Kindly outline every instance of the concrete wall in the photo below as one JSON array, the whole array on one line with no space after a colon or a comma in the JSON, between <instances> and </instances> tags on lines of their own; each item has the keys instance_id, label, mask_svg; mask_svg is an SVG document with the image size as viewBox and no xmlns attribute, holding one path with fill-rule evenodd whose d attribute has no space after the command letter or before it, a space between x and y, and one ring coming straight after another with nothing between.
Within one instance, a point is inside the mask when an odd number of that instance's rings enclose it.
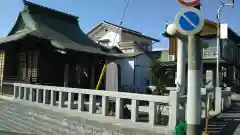
<instances>
[{"instance_id":1,"label":"concrete wall","mask_svg":"<svg viewBox=\"0 0 240 135\"><path fill-rule=\"evenodd\" d=\"M134 77L134 60L131 56L130 58L121 59L116 62L120 65L121 77L121 86L133 86L134 82L133 83Z\"/></svg>"},{"instance_id":2,"label":"concrete wall","mask_svg":"<svg viewBox=\"0 0 240 135\"><path fill-rule=\"evenodd\" d=\"M148 86L151 80L151 74L149 70L149 66L151 62L151 59L145 54L141 54L135 57L135 74L136 72L135 78L136 82L135 80L135 85L140 86Z\"/></svg>"},{"instance_id":3,"label":"concrete wall","mask_svg":"<svg viewBox=\"0 0 240 135\"><path fill-rule=\"evenodd\" d=\"M130 86L141 87L148 86L148 82L152 81L151 80L151 74L149 71L149 66L151 61L149 57L145 54L140 54L140 55L123 59L117 61L117 63L119 63L121 70L121 86Z\"/></svg>"}]
</instances>

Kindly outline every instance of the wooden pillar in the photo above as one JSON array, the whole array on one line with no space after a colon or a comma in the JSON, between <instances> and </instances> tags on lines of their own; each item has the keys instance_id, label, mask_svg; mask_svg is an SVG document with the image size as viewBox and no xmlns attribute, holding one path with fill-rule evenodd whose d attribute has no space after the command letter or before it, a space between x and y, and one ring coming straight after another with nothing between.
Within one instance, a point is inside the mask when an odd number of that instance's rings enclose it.
<instances>
[{"instance_id":1,"label":"wooden pillar","mask_svg":"<svg viewBox=\"0 0 240 135\"><path fill-rule=\"evenodd\" d=\"M69 66L69 64L65 64L64 71L64 87L68 87L68 74L69 70L68 72Z\"/></svg>"},{"instance_id":2,"label":"wooden pillar","mask_svg":"<svg viewBox=\"0 0 240 135\"><path fill-rule=\"evenodd\" d=\"M93 65L91 72L91 89L95 89L95 84L96 86L95 81L95 67Z\"/></svg>"}]
</instances>

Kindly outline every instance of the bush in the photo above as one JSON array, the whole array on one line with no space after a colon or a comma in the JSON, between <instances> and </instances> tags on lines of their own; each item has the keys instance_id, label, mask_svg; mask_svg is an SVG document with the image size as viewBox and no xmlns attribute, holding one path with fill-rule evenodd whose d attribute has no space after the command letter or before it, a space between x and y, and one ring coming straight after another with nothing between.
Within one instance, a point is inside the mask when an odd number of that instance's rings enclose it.
<instances>
[{"instance_id":1,"label":"bush","mask_svg":"<svg viewBox=\"0 0 240 135\"><path fill-rule=\"evenodd\" d=\"M187 126L186 122L179 122L181 123L177 124L174 132L174 135L186 135L186 130Z\"/></svg>"}]
</instances>

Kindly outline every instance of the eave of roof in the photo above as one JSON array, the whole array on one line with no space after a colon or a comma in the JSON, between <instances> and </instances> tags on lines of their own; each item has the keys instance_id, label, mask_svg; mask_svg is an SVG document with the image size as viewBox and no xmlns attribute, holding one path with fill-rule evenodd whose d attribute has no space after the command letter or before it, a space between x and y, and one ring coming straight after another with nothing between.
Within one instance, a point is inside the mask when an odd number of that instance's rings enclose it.
<instances>
[{"instance_id":1,"label":"eave of roof","mask_svg":"<svg viewBox=\"0 0 240 135\"><path fill-rule=\"evenodd\" d=\"M51 15L61 17L64 19L73 21L74 22L78 22L78 17L70 14L66 13L50 8L43 6L32 2L26 1L28 0L23 0L24 6L28 8L30 10L32 11L30 12L40 13L47 12L47 14L51 16Z\"/></svg>"},{"instance_id":2,"label":"eave of roof","mask_svg":"<svg viewBox=\"0 0 240 135\"><path fill-rule=\"evenodd\" d=\"M95 27L89 32L86 34L88 35L95 31L95 30L103 25L106 25L118 28L121 28L123 32L126 32L134 35L148 39L152 39L151 40L156 42L160 42L160 40L154 38L144 35L141 33L137 31L133 30L130 29L122 26L118 25L105 21L103 21L103 22L99 24Z\"/></svg>"},{"instance_id":3,"label":"eave of roof","mask_svg":"<svg viewBox=\"0 0 240 135\"><path fill-rule=\"evenodd\" d=\"M7 37L0 39L0 43L6 43L18 40L26 37L30 35L49 40L55 48L56 47L62 49L66 49L91 53L96 53L106 55L112 55L111 51L108 48L96 43L83 33L77 24L72 23L68 21L66 22L62 21L62 22L54 18L50 18L49 16L42 13L36 14L31 11L32 8L28 9L30 5L31 7L32 5L37 6L39 6L36 8L44 8L40 10L50 10L47 8L45 8L41 6L32 4L33 3L24 1L27 5L22 12L20 12L17 20L15 24L10 32ZM25 26L20 32L18 28L17 30L17 26L20 22L20 17L23 24L24 22ZM70 37L73 35L77 35L79 37ZM67 30L63 30L66 26ZM62 28L60 30L56 28ZM59 22L61 24L56 24ZM77 32L78 33L74 33L72 32ZM60 27L59 26L55 25L60 25ZM74 34L68 34L72 33ZM58 11L53 11L56 12ZM35 26L30 26L33 25ZM68 29L71 28L70 30Z\"/></svg>"}]
</instances>

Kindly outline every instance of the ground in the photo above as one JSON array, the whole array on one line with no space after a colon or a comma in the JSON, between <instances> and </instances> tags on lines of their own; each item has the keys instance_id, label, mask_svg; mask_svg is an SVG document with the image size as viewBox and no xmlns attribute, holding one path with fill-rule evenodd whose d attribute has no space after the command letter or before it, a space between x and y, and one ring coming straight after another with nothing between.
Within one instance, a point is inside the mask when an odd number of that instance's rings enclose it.
<instances>
[{"instance_id":1,"label":"ground","mask_svg":"<svg viewBox=\"0 0 240 135\"><path fill-rule=\"evenodd\" d=\"M240 101L233 101L232 105L230 109L225 111L215 118L211 119L209 125L209 134L212 135L240 135Z\"/></svg>"},{"instance_id":2,"label":"ground","mask_svg":"<svg viewBox=\"0 0 240 135\"><path fill-rule=\"evenodd\" d=\"M0 99L0 131L5 131L0 134L3 135L22 135L20 134L9 134L5 132L8 131L22 133L30 133L38 135L154 135L153 133L141 131L141 130L126 129L120 128L117 126L109 125L83 119L79 117L73 116L69 116L65 114L47 110L37 107L31 107L23 104L5 100ZM35 104L37 103L32 103Z\"/></svg>"}]
</instances>

